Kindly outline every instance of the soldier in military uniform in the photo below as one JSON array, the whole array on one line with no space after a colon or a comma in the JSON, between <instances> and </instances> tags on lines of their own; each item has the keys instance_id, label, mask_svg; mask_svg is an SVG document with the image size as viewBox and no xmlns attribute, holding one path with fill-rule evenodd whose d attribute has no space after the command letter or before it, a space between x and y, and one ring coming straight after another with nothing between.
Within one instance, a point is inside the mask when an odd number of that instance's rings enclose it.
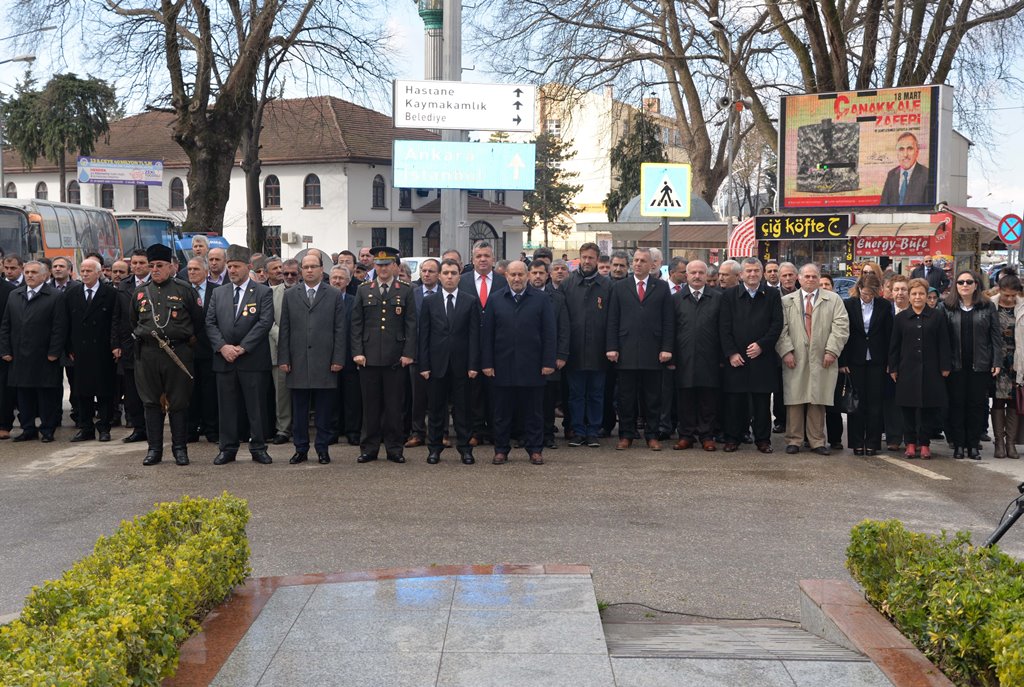
<instances>
[{"instance_id":1,"label":"soldier in military uniform","mask_svg":"<svg viewBox=\"0 0 1024 687\"><path fill-rule=\"evenodd\" d=\"M360 285L352 309L350 334L353 361L360 370L360 381L363 391L363 422L358 463L376 461L382 440L385 445L387 460L404 464L403 449L404 445L403 418L406 367L413 363L416 349L416 317L412 285L396 279L398 250L388 247L376 247L370 250L376 267L375 278Z\"/></svg>"},{"instance_id":2,"label":"soldier in military uniform","mask_svg":"<svg viewBox=\"0 0 1024 687\"><path fill-rule=\"evenodd\" d=\"M169 413L173 457L177 465L187 465L188 411L192 390L193 350L196 328L202 326L203 314L194 289L186 282L175 278L171 249L161 244L154 244L147 248L146 254L151 266L151 281L135 288L131 299L130 320L135 341L135 374L137 387L145 409L146 434L149 447L143 465L150 466L161 462L163 453L163 429L165 412Z\"/></svg>"}]
</instances>

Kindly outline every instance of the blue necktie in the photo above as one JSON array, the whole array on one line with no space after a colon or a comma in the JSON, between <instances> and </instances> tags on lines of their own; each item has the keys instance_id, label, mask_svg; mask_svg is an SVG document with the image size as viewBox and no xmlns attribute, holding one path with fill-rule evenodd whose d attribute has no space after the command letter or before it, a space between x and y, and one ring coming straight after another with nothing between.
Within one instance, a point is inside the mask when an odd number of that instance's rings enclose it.
<instances>
[{"instance_id":1,"label":"blue necktie","mask_svg":"<svg viewBox=\"0 0 1024 687\"><path fill-rule=\"evenodd\" d=\"M899 191L899 204L904 204L908 186L909 171L902 171L902 182Z\"/></svg>"}]
</instances>

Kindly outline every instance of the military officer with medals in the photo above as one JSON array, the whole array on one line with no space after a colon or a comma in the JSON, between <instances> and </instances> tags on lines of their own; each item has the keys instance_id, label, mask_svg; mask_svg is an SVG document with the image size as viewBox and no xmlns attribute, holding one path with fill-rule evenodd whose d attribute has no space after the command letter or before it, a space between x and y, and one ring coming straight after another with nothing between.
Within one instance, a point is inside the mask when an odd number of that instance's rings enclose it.
<instances>
[{"instance_id":1,"label":"military officer with medals","mask_svg":"<svg viewBox=\"0 0 1024 687\"><path fill-rule=\"evenodd\" d=\"M135 380L144 408L148 449L143 465L150 466L161 462L163 454L163 430L165 411L170 417L172 454L177 465L187 465L188 411L192 391L193 355L196 328L203 326L203 315L194 290L187 282L175 278L172 249L161 244L153 244L145 250L151 268L150 281L136 287L131 298L130 319L135 345Z\"/></svg>"},{"instance_id":2,"label":"military officer with medals","mask_svg":"<svg viewBox=\"0 0 1024 687\"><path fill-rule=\"evenodd\" d=\"M363 390L363 420L359 464L377 460L381 442L385 445L387 460L404 464L403 450L405 441L403 421L406 367L413 363L416 349L416 317L412 285L396 279L398 251L389 247L376 247L371 249L375 270L374 279L365 282L358 288L352 308L350 335L353 361L359 370L361 386Z\"/></svg>"}]
</instances>

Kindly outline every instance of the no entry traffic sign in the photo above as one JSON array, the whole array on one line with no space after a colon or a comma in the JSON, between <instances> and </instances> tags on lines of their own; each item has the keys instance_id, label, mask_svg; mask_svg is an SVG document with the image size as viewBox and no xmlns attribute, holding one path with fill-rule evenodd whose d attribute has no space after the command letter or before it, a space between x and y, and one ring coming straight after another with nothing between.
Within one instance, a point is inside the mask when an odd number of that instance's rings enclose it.
<instances>
[{"instance_id":1,"label":"no entry traffic sign","mask_svg":"<svg viewBox=\"0 0 1024 687\"><path fill-rule=\"evenodd\" d=\"M1013 214L1008 214L1001 219L999 223L998 228L1000 239L1007 245L1017 244L1021 239L1024 228L1024 219L1017 215Z\"/></svg>"}]
</instances>

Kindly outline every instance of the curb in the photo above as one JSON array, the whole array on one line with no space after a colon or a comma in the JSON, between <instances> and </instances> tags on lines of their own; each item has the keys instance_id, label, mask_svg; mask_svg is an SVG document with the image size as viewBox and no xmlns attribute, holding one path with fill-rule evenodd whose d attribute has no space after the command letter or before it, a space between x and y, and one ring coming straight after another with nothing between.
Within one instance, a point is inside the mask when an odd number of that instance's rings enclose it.
<instances>
[{"instance_id":1,"label":"curb","mask_svg":"<svg viewBox=\"0 0 1024 687\"><path fill-rule=\"evenodd\" d=\"M869 604L853 586L841 580L800 580L800 624L809 632L844 647L864 654L880 669L895 687L955 687L953 683L883 616Z\"/></svg>"}]
</instances>

